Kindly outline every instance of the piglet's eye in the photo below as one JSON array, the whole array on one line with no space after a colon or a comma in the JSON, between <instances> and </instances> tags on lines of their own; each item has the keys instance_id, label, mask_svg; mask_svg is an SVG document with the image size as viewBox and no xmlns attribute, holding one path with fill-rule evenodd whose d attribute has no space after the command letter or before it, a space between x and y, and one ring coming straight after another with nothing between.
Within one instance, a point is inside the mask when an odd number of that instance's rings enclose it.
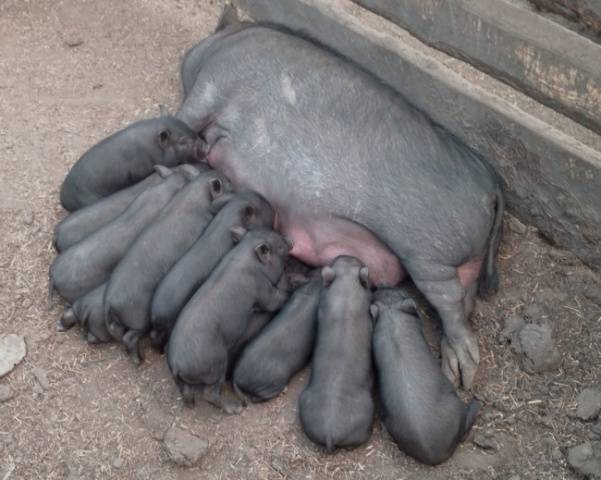
<instances>
[{"instance_id":1,"label":"piglet's eye","mask_svg":"<svg viewBox=\"0 0 601 480\"><path fill-rule=\"evenodd\" d=\"M213 179L211 182L211 185L214 193L217 194L221 194L223 189L223 186L221 180L217 179Z\"/></svg>"},{"instance_id":2,"label":"piglet's eye","mask_svg":"<svg viewBox=\"0 0 601 480\"><path fill-rule=\"evenodd\" d=\"M159 133L159 144L164 148L167 144L170 137L170 133L168 130L164 130Z\"/></svg>"}]
</instances>

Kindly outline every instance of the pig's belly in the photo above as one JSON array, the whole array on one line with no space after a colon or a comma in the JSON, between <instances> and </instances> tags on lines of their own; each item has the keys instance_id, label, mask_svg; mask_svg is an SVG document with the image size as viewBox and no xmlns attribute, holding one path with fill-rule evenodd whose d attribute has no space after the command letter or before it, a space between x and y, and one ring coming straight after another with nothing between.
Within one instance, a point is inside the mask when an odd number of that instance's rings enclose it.
<instances>
[{"instance_id":1,"label":"pig's belly","mask_svg":"<svg viewBox=\"0 0 601 480\"><path fill-rule=\"evenodd\" d=\"M376 286L394 286L405 278L406 274L397 256L369 230L362 226L349 220L329 216L319 218L295 217L282 221L277 221L276 228L294 242L294 246L290 254L307 264L318 267L329 264L337 257L341 255L350 255L359 259L368 267L370 280ZM277 219L286 218L287 212L281 212Z\"/></svg>"}]
</instances>

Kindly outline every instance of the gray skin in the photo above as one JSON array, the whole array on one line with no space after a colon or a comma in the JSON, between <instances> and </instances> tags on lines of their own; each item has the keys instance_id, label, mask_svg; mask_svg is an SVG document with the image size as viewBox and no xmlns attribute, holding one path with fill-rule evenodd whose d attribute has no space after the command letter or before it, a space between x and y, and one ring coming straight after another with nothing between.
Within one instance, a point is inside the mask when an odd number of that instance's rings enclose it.
<instances>
[{"instance_id":1,"label":"gray skin","mask_svg":"<svg viewBox=\"0 0 601 480\"><path fill-rule=\"evenodd\" d=\"M316 327L317 306L319 301L322 282L321 276L314 275L310 281L296 290L282 310L258 336L246 346L237 362L233 376L233 387L240 397L247 396L254 402L266 401L279 395L289 383L290 379L308 363L313 350Z\"/></svg>"},{"instance_id":2,"label":"gray skin","mask_svg":"<svg viewBox=\"0 0 601 480\"><path fill-rule=\"evenodd\" d=\"M55 227L53 244L58 252L62 251L87 237L116 218L128 208L138 195L148 188L157 185L163 181L162 177L156 172L134 185L114 193L90 205L80 209L70 214ZM208 170L206 164L196 164L194 168L204 171ZM176 166L173 170L176 171L189 164Z\"/></svg>"},{"instance_id":3,"label":"gray skin","mask_svg":"<svg viewBox=\"0 0 601 480\"><path fill-rule=\"evenodd\" d=\"M84 338L91 344L105 343L113 340L105 325L103 304L106 287L105 283L83 296L77 299L74 304L66 309L58 323L58 330L63 331L68 330L77 323L81 325Z\"/></svg>"},{"instance_id":4,"label":"gray skin","mask_svg":"<svg viewBox=\"0 0 601 480\"><path fill-rule=\"evenodd\" d=\"M248 328L249 321L254 311L259 310L270 312L278 311L287 300L288 294L275 286L282 275L287 257L292 246L289 240L272 230L264 228L257 228L248 232L237 246L225 256L206 281L185 306L178 318L168 343L167 356L168 365L187 405L194 404L194 388L202 389L204 399L228 413L240 413L243 404L237 399L226 399L221 392L227 374L230 353L240 340Z\"/></svg>"},{"instance_id":5,"label":"gray skin","mask_svg":"<svg viewBox=\"0 0 601 480\"><path fill-rule=\"evenodd\" d=\"M457 395L451 382L444 376L423 335L421 322L417 314L414 301L400 290L383 290L376 293L372 309L372 316L377 319L373 337L373 351L378 380L383 423L401 450L421 462L430 465L436 465L448 459L470 430L475 420L481 403L474 399L467 407Z\"/></svg>"},{"instance_id":6,"label":"gray skin","mask_svg":"<svg viewBox=\"0 0 601 480\"><path fill-rule=\"evenodd\" d=\"M202 235L175 265L161 281L153 296L151 308L151 318L152 330L150 334L152 345L159 350L163 348L174 325L178 315L195 291L199 288L226 253L240 241L248 229L256 227L272 227L274 218L273 210L263 197L253 192L240 192L233 196L214 218Z\"/></svg>"},{"instance_id":7,"label":"gray skin","mask_svg":"<svg viewBox=\"0 0 601 480\"><path fill-rule=\"evenodd\" d=\"M299 397L299 413L303 430L313 442L325 446L329 453L337 447L350 447L359 445L367 441L371 433L374 411L374 403L372 395L373 377L371 340L373 323L370 314L371 291L369 285L368 270L357 258L346 256L336 258L333 264L322 269L323 288L320 297L318 309L317 336L309 382Z\"/></svg>"},{"instance_id":8,"label":"gray skin","mask_svg":"<svg viewBox=\"0 0 601 480\"><path fill-rule=\"evenodd\" d=\"M59 198L63 207L71 212L91 204L113 193L135 184L153 173L155 165L170 167L183 163L198 163L207 152L205 142L183 122L171 116L162 116L137 122L113 134L97 144L85 153L72 167L62 185Z\"/></svg>"},{"instance_id":9,"label":"gray skin","mask_svg":"<svg viewBox=\"0 0 601 480\"><path fill-rule=\"evenodd\" d=\"M274 312L255 311L257 312L252 313L248 323L248 325L243 335L229 351L228 354L228 368L226 376L226 379L231 379L233 369L240 354L245 348L262 330L272 319L274 316Z\"/></svg>"},{"instance_id":10,"label":"gray skin","mask_svg":"<svg viewBox=\"0 0 601 480\"><path fill-rule=\"evenodd\" d=\"M199 173L194 167L188 166L180 171L174 172L164 166L156 166L157 171L166 178L163 182L142 192L123 214L88 237L58 255L50 266L50 289L51 293L55 290L70 303L107 281L114 269L136 238L180 189Z\"/></svg>"},{"instance_id":11,"label":"gray skin","mask_svg":"<svg viewBox=\"0 0 601 480\"><path fill-rule=\"evenodd\" d=\"M157 217L137 238L113 272L108 283L104 304L106 325L113 338L122 341L133 363L139 364L142 358L139 346L139 339L150 331L150 309L153 294L158 284L171 268L201 235L223 203L219 200L232 190L230 182L217 171L201 173L174 196Z\"/></svg>"},{"instance_id":12,"label":"gray skin","mask_svg":"<svg viewBox=\"0 0 601 480\"><path fill-rule=\"evenodd\" d=\"M313 266L328 265L337 255L354 255L369 267L371 282L378 286L395 285L408 274L438 312L445 328L442 345L444 373L455 382L461 379L466 388L472 384L479 360L477 339L468 322L476 291L482 296L495 290L498 283L495 259L502 232L503 198L498 177L489 166L450 133L439 127L383 82L348 60L296 34L259 24L234 24L226 22L215 35L203 41L188 54L182 78L197 76L176 116L201 133L208 143L207 163L226 174L237 188L246 188L261 193L277 211L277 229L295 242L291 255Z\"/></svg>"}]
</instances>

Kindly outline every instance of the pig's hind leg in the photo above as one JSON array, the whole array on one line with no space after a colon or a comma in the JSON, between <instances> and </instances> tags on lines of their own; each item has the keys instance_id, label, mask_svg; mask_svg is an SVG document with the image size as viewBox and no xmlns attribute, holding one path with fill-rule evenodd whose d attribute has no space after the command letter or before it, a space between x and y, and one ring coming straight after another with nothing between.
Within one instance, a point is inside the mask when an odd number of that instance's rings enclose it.
<instances>
[{"instance_id":1,"label":"pig's hind leg","mask_svg":"<svg viewBox=\"0 0 601 480\"><path fill-rule=\"evenodd\" d=\"M205 400L218 408L222 409L226 414L240 414L244 405L243 401L237 398L228 397L223 391L223 387L225 380L225 376L222 380L212 385L205 386L203 390L203 397Z\"/></svg>"},{"instance_id":2,"label":"pig's hind leg","mask_svg":"<svg viewBox=\"0 0 601 480\"><path fill-rule=\"evenodd\" d=\"M136 330L129 330L123 335L122 341L125 347L127 353L130 358L135 365L139 365L143 360L143 356L141 350L140 344L140 340L144 333Z\"/></svg>"},{"instance_id":3,"label":"pig's hind leg","mask_svg":"<svg viewBox=\"0 0 601 480\"><path fill-rule=\"evenodd\" d=\"M464 286L462 276L461 268L447 266L434 263L410 261L403 263L417 287L437 311L443 324L444 336L441 343L442 363L441 367L445 375L456 387L462 380L463 386L467 389L471 387L479 362L479 354L477 338L468 323L468 315L473 305L474 288L471 282Z\"/></svg>"}]
</instances>

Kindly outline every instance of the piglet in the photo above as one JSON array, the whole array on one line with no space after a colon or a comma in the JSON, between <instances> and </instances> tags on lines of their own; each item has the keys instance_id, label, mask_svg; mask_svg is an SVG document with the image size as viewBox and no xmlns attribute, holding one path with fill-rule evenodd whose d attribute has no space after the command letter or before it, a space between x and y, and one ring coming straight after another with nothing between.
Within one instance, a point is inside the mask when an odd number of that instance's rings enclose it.
<instances>
[{"instance_id":1,"label":"piglet","mask_svg":"<svg viewBox=\"0 0 601 480\"><path fill-rule=\"evenodd\" d=\"M233 376L233 387L240 397L248 396L254 402L265 401L275 397L285 388L292 376L305 366L309 360L313 351L316 323L317 306L319 301L322 281L320 275L313 275L309 282L297 289L281 311L260 334L246 346L237 362Z\"/></svg>"},{"instance_id":2,"label":"piglet","mask_svg":"<svg viewBox=\"0 0 601 480\"><path fill-rule=\"evenodd\" d=\"M299 410L302 427L309 438L314 442L325 446L330 453L334 448L356 446L367 441L371 432L374 410L374 404L372 396L373 378L371 351L372 321L370 313L371 292L368 281L368 270L356 257L338 256L332 264L322 269L323 286L318 307L318 328L310 379L299 399Z\"/></svg>"},{"instance_id":3,"label":"piglet","mask_svg":"<svg viewBox=\"0 0 601 480\"><path fill-rule=\"evenodd\" d=\"M63 297L71 303L108 280L113 270L136 238L180 189L199 173L192 166L176 172L162 166L156 166L157 172L165 179L161 183L142 192L123 214L88 237L69 248L57 256L50 267L50 291L56 290Z\"/></svg>"},{"instance_id":4,"label":"piglet","mask_svg":"<svg viewBox=\"0 0 601 480\"><path fill-rule=\"evenodd\" d=\"M200 174L177 193L165 207L158 216L137 238L110 277L104 302L105 308L105 320L110 333L115 339L123 342L130 357L136 364L140 363L139 339L150 330L150 307L153 294L157 286L166 273L200 236L222 204L219 199L232 190L232 185L225 177L214 170Z\"/></svg>"},{"instance_id":5,"label":"piglet","mask_svg":"<svg viewBox=\"0 0 601 480\"><path fill-rule=\"evenodd\" d=\"M424 337L414 301L401 290L384 289L377 292L371 308L372 314L377 320L373 337L373 349L379 388L383 423L401 450L423 463L431 465L439 464L450 457L474 423L480 404L477 400L472 400L467 407L458 397L452 384L443 374Z\"/></svg>"},{"instance_id":6,"label":"piglet","mask_svg":"<svg viewBox=\"0 0 601 480\"><path fill-rule=\"evenodd\" d=\"M80 209L68 215L55 227L53 242L56 250L60 252L64 250L87 237L122 214L143 191L162 182L163 178L159 173L155 172L141 181L129 187L114 193L90 205ZM204 171L209 170L205 164L196 164L194 168ZM178 171L188 164L176 166L173 170Z\"/></svg>"},{"instance_id":7,"label":"piglet","mask_svg":"<svg viewBox=\"0 0 601 480\"><path fill-rule=\"evenodd\" d=\"M72 306L67 308L58 323L58 331L64 331L72 327L77 323L81 325L83 334L88 343L93 344L109 342L113 340L105 325L103 304L106 287L105 283L83 296L77 299Z\"/></svg>"},{"instance_id":8,"label":"piglet","mask_svg":"<svg viewBox=\"0 0 601 480\"><path fill-rule=\"evenodd\" d=\"M223 398L221 391L226 378L230 352L238 343L247 329L252 313L258 309L269 312L278 310L286 301L288 294L275 286L282 274L287 257L292 246L290 241L275 231L264 228L257 228L248 232L236 247L227 254L184 308L178 318L168 343L167 355L168 365L187 405L194 402L194 386L202 389L204 399L228 413L239 413L243 405L239 400Z\"/></svg>"},{"instance_id":9,"label":"piglet","mask_svg":"<svg viewBox=\"0 0 601 480\"><path fill-rule=\"evenodd\" d=\"M173 267L161 281L152 299L151 312L152 330L150 336L153 347L160 349L164 347L177 316L190 298L206 279L225 254L243 237L247 230L258 226L269 227L273 224L274 216L273 209L261 195L250 191L234 194L211 222L204 233Z\"/></svg>"},{"instance_id":10,"label":"piglet","mask_svg":"<svg viewBox=\"0 0 601 480\"><path fill-rule=\"evenodd\" d=\"M206 143L183 122L172 116L166 115L137 122L101 141L85 153L73 166L63 182L60 193L61 205L70 212L91 204L108 195L137 183L152 174L156 165L172 167L182 163L197 163L206 155Z\"/></svg>"}]
</instances>

